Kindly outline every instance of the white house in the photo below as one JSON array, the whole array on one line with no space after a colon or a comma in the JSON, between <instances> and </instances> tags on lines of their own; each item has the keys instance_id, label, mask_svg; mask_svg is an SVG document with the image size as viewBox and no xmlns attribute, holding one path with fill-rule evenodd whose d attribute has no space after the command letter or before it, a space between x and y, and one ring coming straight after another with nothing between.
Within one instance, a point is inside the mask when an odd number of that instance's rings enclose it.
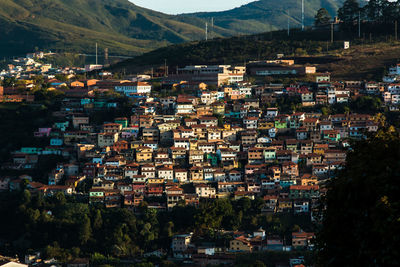
<instances>
[{"instance_id":1,"label":"white house","mask_svg":"<svg viewBox=\"0 0 400 267\"><path fill-rule=\"evenodd\" d=\"M120 92L128 96L132 94L150 94L151 92L152 86L146 82L126 82L128 83L123 83L114 87L115 91Z\"/></svg>"},{"instance_id":2,"label":"white house","mask_svg":"<svg viewBox=\"0 0 400 267\"><path fill-rule=\"evenodd\" d=\"M195 186L196 193L199 197L206 198L214 198L216 194L216 189L213 187L203 184L199 184Z\"/></svg>"},{"instance_id":3,"label":"white house","mask_svg":"<svg viewBox=\"0 0 400 267\"><path fill-rule=\"evenodd\" d=\"M188 181L188 173L186 169L175 169L174 172L175 176L175 180L179 181L180 183L184 183Z\"/></svg>"},{"instance_id":4,"label":"white house","mask_svg":"<svg viewBox=\"0 0 400 267\"><path fill-rule=\"evenodd\" d=\"M173 181L174 177L174 174L173 169L168 168L164 167L163 168L159 168L158 171L158 178L161 178L167 180Z\"/></svg>"}]
</instances>

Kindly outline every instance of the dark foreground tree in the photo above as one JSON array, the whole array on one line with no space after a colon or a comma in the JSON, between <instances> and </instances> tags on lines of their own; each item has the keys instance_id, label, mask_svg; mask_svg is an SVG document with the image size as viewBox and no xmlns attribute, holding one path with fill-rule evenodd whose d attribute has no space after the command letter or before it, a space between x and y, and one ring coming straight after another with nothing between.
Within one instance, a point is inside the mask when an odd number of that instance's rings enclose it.
<instances>
[{"instance_id":1,"label":"dark foreground tree","mask_svg":"<svg viewBox=\"0 0 400 267\"><path fill-rule=\"evenodd\" d=\"M374 137L355 145L353 152L349 153L345 169L340 175L329 184L327 196L324 201L327 209L323 212L322 227L317 237L317 243L320 266L400 266L400 252L398 248L400 237L400 137L393 127L388 130L380 132Z\"/></svg>"},{"instance_id":2,"label":"dark foreground tree","mask_svg":"<svg viewBox=\"0 0 400 267\"><path fill-rule=\"evenodd\" d=\"M358 17L360 9L359 2L356 0L346 0L341 8L339 8L338 12L338 16L340 20L341 20L345 23L351 23Z\"/></svg>"},{"instance_id":3,"label":"dark foreground tree","mask_svg":"<svg viewBox=\"0 0 400 267\"><path fill-rule=\"evenodd\" d=\"M330 22L332 18L328 11L324 8L320 8L322 9L319 9L315 17L315 25L317 26L326 25Z\"/></svg>"}]
</instances>

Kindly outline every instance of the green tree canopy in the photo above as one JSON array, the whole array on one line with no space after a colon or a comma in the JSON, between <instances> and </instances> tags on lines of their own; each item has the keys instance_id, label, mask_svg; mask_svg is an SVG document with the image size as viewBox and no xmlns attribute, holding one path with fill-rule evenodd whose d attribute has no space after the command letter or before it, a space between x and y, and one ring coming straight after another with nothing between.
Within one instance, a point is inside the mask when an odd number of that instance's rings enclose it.
<instances>
[{"instance_id":1,"label":"green tree canopy","mask_svg":"<svg viewBox=\"0 0 400 267\"><path fill-rule=\"evenodd\" d=\"M355 145L353 151L348 154L346 166L342 173L328 185L328 191L323 205L326 209L322 214L322 228L317 237L317 243L319 259L321 266L398 266L400 251L396 248L400 239L400 203L399 199L400 189L400 140L399 135L392 127L387 130L380 130L376 136Z\"/></svg>"}]
</instances>

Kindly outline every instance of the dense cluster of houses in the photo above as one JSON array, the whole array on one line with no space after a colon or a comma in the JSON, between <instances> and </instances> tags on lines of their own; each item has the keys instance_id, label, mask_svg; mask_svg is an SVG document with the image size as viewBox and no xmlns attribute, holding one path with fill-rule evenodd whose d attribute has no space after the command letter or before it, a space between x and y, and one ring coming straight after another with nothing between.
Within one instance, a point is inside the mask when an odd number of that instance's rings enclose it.
<instances>
[{"instance_id":1,"label":"dense cluster of houses","mask_svg":"<svg viewBox=\"0 0 400 267\"><path fill-rule=\"evenodd\" d=\"M24 57L15 58L8 64L6 69L0 70L0 80L3 81L4 79L11 78L15 80L6 87L0 87L0 102L34 102L35 99L33 94L29 93L37 86L35 79L36 76L41 76L49 86L46 90L61 90L73 94L79 92L70 92L66 89L80 89L81 82L76 84L70 82L68 83L57 80L57 75L65 76L66 79L71 79L77 75L82 75L86 72L101 69L103 65L87 65L83 68L77 67L56 67L48 63L43 63L46 57L55 55L53 53L36 52L34 53L29 53ZM99 74L99 76L105 78L109 77L111 73L104 71ZM85 86L90 87L92 84L90 80L85 83Z\"/></svg>"},{"instance_id":2,"label":"dense cluster of houses","mask_svg":"<svg viewBox=\"0 0 400 267\"><path fill-rule=\"evenodd\" d=\"M59 192L70 195L75 194L81 183L89 184L92 188L86 193L89 203L110 208L123 207L135 210L145 199L150 200L149 207L162 211L171 209L177 205L198 205L201 198L262 198L265 202L262 212L277 213L312 214L318 199L324 192L324 182L345 164L347 150L351 139L364 138L368 132L378 131L378 124L373 115L352 113L331 115L323 115L317 108L310 112L285 112L279 107L273 107L281 97L297 98L304 107L348 102L364 95L381 95L387 104L394 105L393 97L399 95L399 85L352 81L331 82L329 73L317 74L314 83L298 83L287 87L280 84L255 85L243 80L246 71L243 67L217 66L189 66L178 71L177 75L163 78L161 91L171 87L184 89L184 94L160 96L159 91L155 92L151 81L144 76L129 80L73 80L64 83L48 76L51 87L66 91L60 109L52 114L58 121L33 133L34 137L48 140L48 147L23 147L13 152L10 162L2 164L2 168L24 171L36 168L41 156L56 155L64 158L48 175L48 184L42 184L34 181L28 176L0 178L0 190L17 190L24 180L28 180L27 189L49 195ZM229 246L230 252L263 250L267 249L284 250L287 245L280 238L266 237L262 229L252 235L236 234ZM129 98L132 109L128 117L118 117L99 125L91 122L91 114L97 110L119 109L118 103L109 92L116 92ZM190 236L175 236L172 247L176 256L185 258L190 244ZM293 233L291 248L309 248L313 233ZM206 76L213 86L197 78ZM0 95L9 89L1 88ZM209 251L201 255L215 255Z\"/></svg>"},{"instance_id":3,"label":"dense cluster of houses","mask_svg":"<svg viewBox=\"0 0 400 267\"><path fill-rule=\"evenodd\" d=\"M267 236L265 231L261 228L250 233L238 232L223 232L231 234L234 238L225 246L216 246L212 243L195 244L193 241L193 233L181 234L173 236L171 244L171 248L174 258L178 259L182 259L193 262L198 266L229 264L233 264L235 261L235 252L245 253L249 253L257 251L284 251L309 249L313 249L313 240L315 237L314 233L308 233L301 230L297 232L292 232L292 239L291 243L287 242L276 236ZM297 259L291 259L291 263L303 264L301 258Z\"/></svg>"}]
</instances>

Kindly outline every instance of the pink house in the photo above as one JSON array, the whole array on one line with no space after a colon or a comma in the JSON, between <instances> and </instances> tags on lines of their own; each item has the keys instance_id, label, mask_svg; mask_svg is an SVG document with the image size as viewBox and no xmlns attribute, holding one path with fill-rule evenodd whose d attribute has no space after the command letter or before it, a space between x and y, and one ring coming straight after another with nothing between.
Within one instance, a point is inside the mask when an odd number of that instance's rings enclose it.
<instances>
[{"instance_id":1,"label":"pink house","mask_svg":"<svg viewBox=\"0 0 400 267\"><path fill-rule=\"evenodd\" d=\"M137 132L123 131L121 134L122 139L128 139L132 137L135 138L137 138L137 134L139 134Z\"/></svg>"},{"instance_id":2,"label":"pink house","mask_svg":"<svg viewBox=\"0 0 400 267\"><path fill-rule=\"evenodd\" d=\"M34 136L37 137L48 137L50 135L51 129L52 128L39 128L37 132L34 132Z\"/></svg>"}]
</instances>

